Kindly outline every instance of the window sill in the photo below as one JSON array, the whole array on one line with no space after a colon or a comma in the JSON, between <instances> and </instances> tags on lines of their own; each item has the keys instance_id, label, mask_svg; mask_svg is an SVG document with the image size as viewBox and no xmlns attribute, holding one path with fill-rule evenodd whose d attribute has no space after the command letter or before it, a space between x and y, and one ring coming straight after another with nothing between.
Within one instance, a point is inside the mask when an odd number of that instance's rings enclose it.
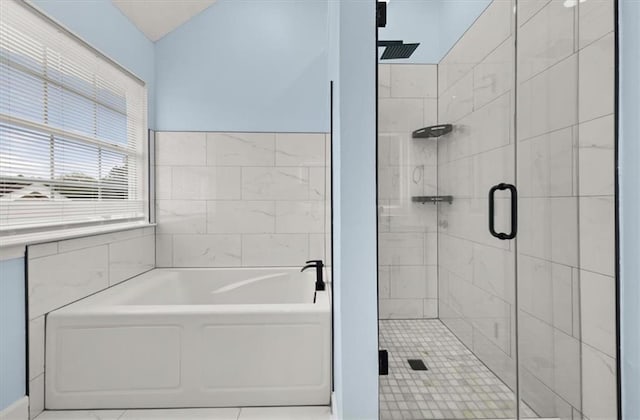
<instances>
[{"instance_id":1,"label":"window sill","mask_svg":"<svg viewBox=\"0 0 640 420\"><path fill-rule=\"evenodd\" d=\"M26 246L34 245L38 244L98 235L116 232L157 226L155 224L144 222L128 222L128 223L94 226L87 226L75 228L68 228L55 231L38 232L4 237L0 237L0 260L23 257Z\"/></svg>"}]
</instances>

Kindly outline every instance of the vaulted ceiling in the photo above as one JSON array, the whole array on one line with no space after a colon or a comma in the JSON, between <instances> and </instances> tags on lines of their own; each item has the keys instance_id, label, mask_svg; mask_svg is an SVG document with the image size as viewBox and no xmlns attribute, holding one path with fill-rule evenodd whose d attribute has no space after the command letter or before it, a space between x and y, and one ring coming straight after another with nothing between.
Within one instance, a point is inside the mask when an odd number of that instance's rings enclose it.
<instances>
[{"instance_id":1,"label":"vaulted ceiling","mask_svg":"<svg viewBox=\"0 0 640 420\"><path fill-rule=\"evenodd\" d=\"M150 40L155 42L213 4L217 0L111 0Z\"/></svg>"}]
</instances>

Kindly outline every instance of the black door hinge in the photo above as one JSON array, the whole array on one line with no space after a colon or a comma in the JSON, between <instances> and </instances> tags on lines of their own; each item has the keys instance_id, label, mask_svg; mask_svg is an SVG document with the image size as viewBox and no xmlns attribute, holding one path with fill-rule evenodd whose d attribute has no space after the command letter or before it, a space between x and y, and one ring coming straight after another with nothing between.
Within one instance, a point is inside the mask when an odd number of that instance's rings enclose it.
<instances>
[{"instance_id":1,"label":"black door hinge","mask_svg":"<svg viewBox=\"0 0 640 420\"><path fill-rule=\"evenodd\" d=\"M386 27L387 19L387 3L383 1L378 1L377 4L377 27L379 28Z\"/></svg>"},{"instance_id":2,"label":"black door hinge","mask_svg":"<svg viewBox=\"0 0 640 420\"><path fill-rule=\"evenodd\" d=\"M388 351L386 350L379 350L379 375L388 375Z\"/></svg>"}]
</instances>

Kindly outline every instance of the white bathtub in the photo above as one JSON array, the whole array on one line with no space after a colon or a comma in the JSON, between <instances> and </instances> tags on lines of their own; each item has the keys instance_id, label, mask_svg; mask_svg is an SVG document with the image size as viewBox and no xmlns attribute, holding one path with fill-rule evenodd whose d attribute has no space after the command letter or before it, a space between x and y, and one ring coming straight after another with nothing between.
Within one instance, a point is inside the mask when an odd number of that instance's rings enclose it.
<instances>
[{"instance_id":1,"label":"white bathtub","mask_svg":"<svg viewBox=\"0 0 640 420\"><path fill-rule=\"evenodd\" d=\"M210 407L235 406L305 405L328 405L330 396L330 362L331 316L328 291L315 292L315 270L300 273L298 268L271 268L239 269L156 269L49 314L46 321L46 408L53 409Z\"/></svg>"}]
</instances>

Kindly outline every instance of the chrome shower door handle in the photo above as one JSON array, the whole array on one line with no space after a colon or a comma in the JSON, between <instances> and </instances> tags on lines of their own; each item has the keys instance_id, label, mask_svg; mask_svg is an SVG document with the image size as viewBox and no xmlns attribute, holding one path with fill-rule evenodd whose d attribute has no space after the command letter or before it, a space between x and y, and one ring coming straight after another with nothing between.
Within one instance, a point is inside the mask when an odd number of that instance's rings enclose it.
<instances>
[{"instance_id":1,"label":"chrome shower door handle","mask_svg":"<svg viewBox=\"0 0 640 420\"><path fill-rule=\"evenodd\" d=\"M492 187L489 191L489 195L488 199L489 203L489 230L491 235L501 240L510 240L515 238L517 234L517 190L515 186L511 184L501 183ZM499 190L509 190L511 194L511 233L496 232L495 227L495 192Z\"/></svg>"}]
</instances>

